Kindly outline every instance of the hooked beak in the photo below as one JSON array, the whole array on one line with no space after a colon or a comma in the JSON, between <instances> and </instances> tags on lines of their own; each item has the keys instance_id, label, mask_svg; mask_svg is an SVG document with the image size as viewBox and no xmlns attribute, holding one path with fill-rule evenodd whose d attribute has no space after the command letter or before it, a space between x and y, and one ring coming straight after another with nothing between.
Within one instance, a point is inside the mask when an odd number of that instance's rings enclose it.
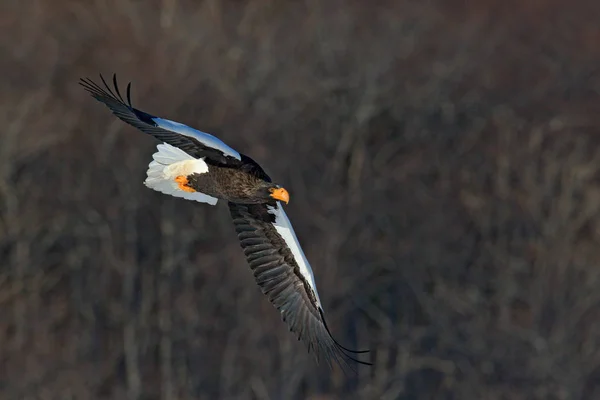
<instances>
[{"instance_id":1,"label":"hooked beak","mask_svg":"<svg viewBox=\"0 0 600 400\"><path fill-rule=\"evenodd\" d=\"M274 189L270 189L271 192L270 197L271 197L277 200L280 200L288 204L289 200L289 194L286 189L282 188L278 188Z\"/></svg>"}]
</instances>

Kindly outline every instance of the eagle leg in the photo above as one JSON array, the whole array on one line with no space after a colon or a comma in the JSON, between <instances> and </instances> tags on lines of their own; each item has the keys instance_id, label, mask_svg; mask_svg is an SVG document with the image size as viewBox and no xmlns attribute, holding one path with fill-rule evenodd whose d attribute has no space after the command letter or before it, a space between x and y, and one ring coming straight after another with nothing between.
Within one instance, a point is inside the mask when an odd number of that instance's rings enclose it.
<instances>
[{"instance_id":1,"label":"eagle leg","mask_svg":"<svg viewBox=\"0 0 600 400\"><path fill-rule=\"evenodd\" d=\"M180 189L184 191L192 193L196 191L188 185L188 180L186 176L180 175L175 178L175 182L177 182Z\"/></svg>"}]
</instances>

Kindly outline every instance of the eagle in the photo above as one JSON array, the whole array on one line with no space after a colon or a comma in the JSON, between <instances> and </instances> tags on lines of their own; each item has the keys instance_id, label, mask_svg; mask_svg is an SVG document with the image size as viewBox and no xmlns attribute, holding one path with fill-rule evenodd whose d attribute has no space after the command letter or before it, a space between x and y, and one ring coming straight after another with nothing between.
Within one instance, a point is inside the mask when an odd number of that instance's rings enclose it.
<instances>
[{"instance_id":1,"label":"eagle","mask_svg":"<svg viewBox=\"0 0 600 400\"><path fill-rule=\"evenodd\" d=\"M248 156L237 151L212 135L177 122L155 116L134 108L131 101L131 82L126 86L126 102L121 95L114 73L112 90L100 73L103 87L88 78L81 78L79 83L94 98L107 106L113 114L128 124L161 141L148 166L145 186L164 194L215 206L219 199L227 201L229 210L238 239L256 282L263 293L280 313L289 330L297 336L315 356L317 365L323 358L331 368L334 362L346 370L351 361L366 365L373 364L356 359L354 354L366 353L370 350L356 351L342 346L332 335L327 325L312 270L281 202L289 203L289 193L283 186L273 182L260 165Z\"/></svg>"}]
</instances>

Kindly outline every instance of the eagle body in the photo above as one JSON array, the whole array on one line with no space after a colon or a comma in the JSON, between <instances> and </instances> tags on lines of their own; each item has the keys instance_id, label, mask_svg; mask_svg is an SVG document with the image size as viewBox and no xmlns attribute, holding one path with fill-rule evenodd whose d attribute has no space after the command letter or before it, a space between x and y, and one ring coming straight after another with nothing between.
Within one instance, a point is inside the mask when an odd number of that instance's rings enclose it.
<instances>
[{"instance_id":1,"label":"eagle body","mask_svg":"<svg viewBox=\"0 0 600 400\"><path fill-rule=\"evenodd\" d=\"M263 180L255 174L242 169L234 168L208 163L208 171L205 173L194 173L188 176L188 186L197 191L230 202L246 204L251 204L264 203L264 199L268 194L269 185L265 185Z\"/></svg>"},{"instance_id":2,"label":"eagle body","mask_svg":"<svg viewBox=\"0 0 600 400\"><path fill-rule=\"evenodd\" d=\"M148 167L144 184L149 188L168 195L215 206L219 200L226 201L239 242L258 286L277 310L288 327L315 355L318 361L323 358L331 367L333 361L338 364L346 371L350 368L349 360L368 365L371 363L358 360L349 354L368 352L351 350L339 344L333 337L327 326L312 270L282 204L289 202L289 195L286 189L273 182L260 165L248 156L238 152L214 136L177 122L158 117L132 107L130 93L131 83L127 87L127 102L121 95L114 75L112 89L100 74L104 88L90 79L81 79L80 84L97 100L103 103L121 120L154 137L160 141Z\"/></svg>"}]
</instances>

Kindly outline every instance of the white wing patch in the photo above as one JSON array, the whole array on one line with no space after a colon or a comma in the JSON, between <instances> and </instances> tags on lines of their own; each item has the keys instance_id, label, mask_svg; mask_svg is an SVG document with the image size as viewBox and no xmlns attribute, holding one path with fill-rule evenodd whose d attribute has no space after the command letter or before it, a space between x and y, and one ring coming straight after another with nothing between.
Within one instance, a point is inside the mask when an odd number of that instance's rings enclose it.
<instances>
[{"instance_id":1,"label":"white wing patch","mask_svg":"<svg viewBox=\"0 0 600 400\"><path fill-rule=\"evenodd\" d=\"M267 205L267 209L269 213L275 216L275 221L273 225L278 233L284 240L291 251L302 275L306 280L316 296L318 306L321 307L320 299L317 291L313 273L310 265L304 254L290 221L283 209L282 205L278 200L277 204L277 208Z\"/></svg>"},{"instance_id":2,"label":"white wing patch","mask_svg":"<svg viewBox=\"0 0 600 400\"><path fill-rule=\"evenodd\" d=\"M169 120L156 117L152 119L159 127L170 131L178 133L184 136L191 137L199 141L206 146L220 151L227 156L229 156L241 160L241 157L239 153L214 136L209 134L192 128L184 124Z\"/></svg>"},{"instance_id":3,"label":"white wing patch","mask_svg":"<svg viewBox=\"0 0 600 400\"><path fill-rule=\"evenodd\" d=\"M147 177L144 183L147 187L165 194L212 205L216 204L218 199L208 195L198 192L187 192L180 189L175 179L179 175L187 176L194 173L204 173L208 172L208 166L203 159L197 159L178 148L165 143L157 145L158 152L153 154L153 160L149 165L147 172Z\"/></svg>"}]
</instances>

